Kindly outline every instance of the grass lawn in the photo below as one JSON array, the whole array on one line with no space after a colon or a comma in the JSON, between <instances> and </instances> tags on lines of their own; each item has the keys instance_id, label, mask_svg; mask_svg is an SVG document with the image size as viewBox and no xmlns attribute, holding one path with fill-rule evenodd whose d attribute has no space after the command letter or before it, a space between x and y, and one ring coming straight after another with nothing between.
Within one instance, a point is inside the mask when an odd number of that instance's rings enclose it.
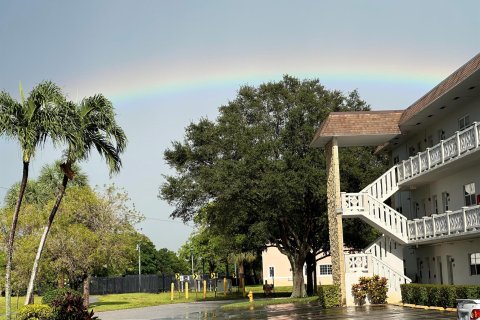
<instances>
[{"instance_id":1,"label":"grass lawn","mask_svg":"<svg viewBox=\"0 0 480 320\"><path fill-rule=\"evenodd\" d=\"M25 297L21 296L17 298L15 295L11 300L11 307L12 313L16 313L17 309L17 305L19 309L20 308L22 307L24 303ZM0 297L0 320L2 320L6 319L5 314L5 297ZM41 303L41 297L35 296L34 299L35 303Z\"/></svg>"},{"instance_id":2,"label":"grass lawn","mask_svg":"<svg viewBox=\"0 0 480 320\"><path fill-rule=\"evenodd\" d=\"M91 308L96 312L135 308L165 304L190 302L197 301L203 301L203 293L199 291L196 295L194 292L190 292L188 301L185 297L185 293L174 292L174 301L171 301L171 297L170 292L156 294L152 293L141 293L119 294L115 294L99 296L99 301L90 305ZM235 299L248 301L248 297L243 297L242 293L237 293L235 287L233 293L225 295L222 293L217 293L215 297L215 292L207 292L206 300L210 301L215 300L230 300ZM290 287L277 287L271 297L286 297L290 296L292 288ZM246 294L250 291L254 292L254 297L264 297L262 285L258 285L254 286L246 286Z\"/></svg>"}]
</instances>

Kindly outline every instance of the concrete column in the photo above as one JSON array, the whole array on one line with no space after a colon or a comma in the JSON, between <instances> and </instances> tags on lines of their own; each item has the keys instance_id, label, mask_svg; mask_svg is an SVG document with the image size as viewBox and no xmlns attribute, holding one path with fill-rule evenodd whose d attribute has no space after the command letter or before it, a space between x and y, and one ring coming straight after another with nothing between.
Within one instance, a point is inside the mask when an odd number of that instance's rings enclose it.
<instances>
[{"instance_id":1,"label":"concrete column","mask_svg":"<svg viewBox=\"0 0 480 320\"><path fill-rule=\"evenodd\" d=\"M342 298L342 304L346 305L345 268L345 263L343 247L343 237L342 216L341 205L340 182L339 164L338 145L335 136L325 147L326 154L327 176L327 198L328 212L329 234L330 246L332 265L332 271L333 283L340 286Z\"/></svg>"}]
</instances>

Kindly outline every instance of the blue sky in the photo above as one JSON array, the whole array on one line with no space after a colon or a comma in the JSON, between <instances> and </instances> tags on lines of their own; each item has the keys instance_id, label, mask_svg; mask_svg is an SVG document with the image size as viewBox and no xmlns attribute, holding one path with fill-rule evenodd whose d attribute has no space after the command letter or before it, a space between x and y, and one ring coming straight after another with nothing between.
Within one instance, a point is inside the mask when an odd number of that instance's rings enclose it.
<instances>
[{"instance_id":1,"label":"blue sky","mask_svg":"<svg viewBox=\"0 0 480 320\"><path fill-rule=\"evenodd\" d=\"M241 85L277 80L284 74L305 78L317 78L329 88L347 91L357 89L374 110L406 108L444 78L480 51L480 32L480 1L386 1L382 0L288 1L277 0L235 1L130 1L118 0L92 1L0 1L0 88L18 98L18 84L21 80L26 91L44 79L55 81L73 101L97 93L103 93L114 102L120 122L129 136L129 145L123 158L124 166L120 174L110 179L105 165L95 156L82 166L95 186L112 183L127 190L136 206L148 219L138 227L158 246L178 250L193 229L169 218L172 208L157 198L158 188L163 181L162 175L174 173L164 163L163 152L175 140L182 139L185 126L203 116L215 119L218 107L232 99ZM16 144L0 139L0 199L5 194L5 188L21 178L21 154ZM32 177L36 176L43 165L57 159L61 153L47 145L32 162Z\"/></svg>"}]
</instances>

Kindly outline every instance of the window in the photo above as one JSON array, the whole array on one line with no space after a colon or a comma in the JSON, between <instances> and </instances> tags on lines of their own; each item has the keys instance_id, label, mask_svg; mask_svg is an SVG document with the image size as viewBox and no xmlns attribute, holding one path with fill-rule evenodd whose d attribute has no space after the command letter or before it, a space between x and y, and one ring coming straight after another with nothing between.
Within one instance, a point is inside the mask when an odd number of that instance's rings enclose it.
<instances>
[{"instance_id":1,"label":"window","mask_svg":"<svg viewBox=\"0 0 480 320\"><path fill-rule=\"evenodd\" d=\"M331 275L332 273L332 265L330 264L327 264L323 265L319 265L320 271L320 275Z\"/></svg>"},{"instance_id":2,"label":"window","mask_svg":"<svg viewBox=\"0 0 480 320\"><path fill-rule=\"evenodd\" d=\"M464 185L464 189L465 205L468 206L472 206L476 204L475 199L475 185L474 183L471 183Z\"/></svg>"},{"instance_id":3,"label":"window","mask_svg":"<svg viewBox=\"0 0 480 320\"><path fill-rule=\"evenodd\" d=\"M470 122L469 115L466 115L461 118L458 119L458 124L459 130L463 130L469 126L470 124Z\"/></svg>"},{"instance_id":4,"label":"window","mask_svg":"<svg viewBox=\"0 0 480 320\"><path fill-rule=\"evenodd\" d=\"M449 193L445 192L442 192L442 200L443 212L445 212L449 210Z\"/></svg>"},{"instance_id":5,"label":"window","mask_svg":"<svg viewBox=\"0 0 480 320\"><path fill-rule=\"evenodd\" d=\"M470 269L471 275L480 275L480 253L473 253L469 255L470 261Z\"/></svg>"},{"instance_id":6,"label":"window","mask_svg":"<svg viewBox=\"0 0 480 320\"><path fill-rule=\"evenodd\" d=\"M438 202L437 195L433 195L432 198L433 212L434 214L438 214Z\"/></svg>"},{"instance_id":7,"label":"window","mask_svg":"<svg viewBox=\"0 0 480 320\"><path fill-rule=\"evenodd\" d=\"M271 266L269 268L269 277L272 278L275 276L275 267Z\"/></svg>"}]
</instances>

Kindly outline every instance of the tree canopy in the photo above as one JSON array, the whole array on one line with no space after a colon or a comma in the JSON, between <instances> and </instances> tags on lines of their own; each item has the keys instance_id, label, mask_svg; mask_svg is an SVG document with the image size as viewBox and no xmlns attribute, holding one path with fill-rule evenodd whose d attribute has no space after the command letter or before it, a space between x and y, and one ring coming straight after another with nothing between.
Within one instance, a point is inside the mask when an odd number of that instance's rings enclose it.
<instances>
[{"instance_id":1,"label":"tree canopy","mask_svg":"<svg viewBox=\"0 0 480 320\"><path fill-rule=\"evenodd\" d=\"M293 296L303 296L303 266L308 252L328 252L329 248L326 208L326 164L323 150L311 148L309 144L321 123L330 112L359 111L370 109L355 90L347 95L339 91L328 90L316 80L301 80L285 75L282 81L265 83L257 87L245 86L240 89L235 99L219 108L219 117L214 121L204 118L187 126L184 141L177 141L164 153L167 163L176 170L176 175L166 176L166 181L161 187L159 196L176 207L170 216L188 221L202 214L205 223L217 232L238 245L238 252L246 252L268 245L278 247L289 259L293 270L294 282ZM369 148L342 149L341 158L342 192L370 182L384 170L384 159L374 156ZM351 240L347 236L346 243L354 247L367 241ZM366 226L364 237L371 239L374 234Z\"/></svg>"}]
</instances>

